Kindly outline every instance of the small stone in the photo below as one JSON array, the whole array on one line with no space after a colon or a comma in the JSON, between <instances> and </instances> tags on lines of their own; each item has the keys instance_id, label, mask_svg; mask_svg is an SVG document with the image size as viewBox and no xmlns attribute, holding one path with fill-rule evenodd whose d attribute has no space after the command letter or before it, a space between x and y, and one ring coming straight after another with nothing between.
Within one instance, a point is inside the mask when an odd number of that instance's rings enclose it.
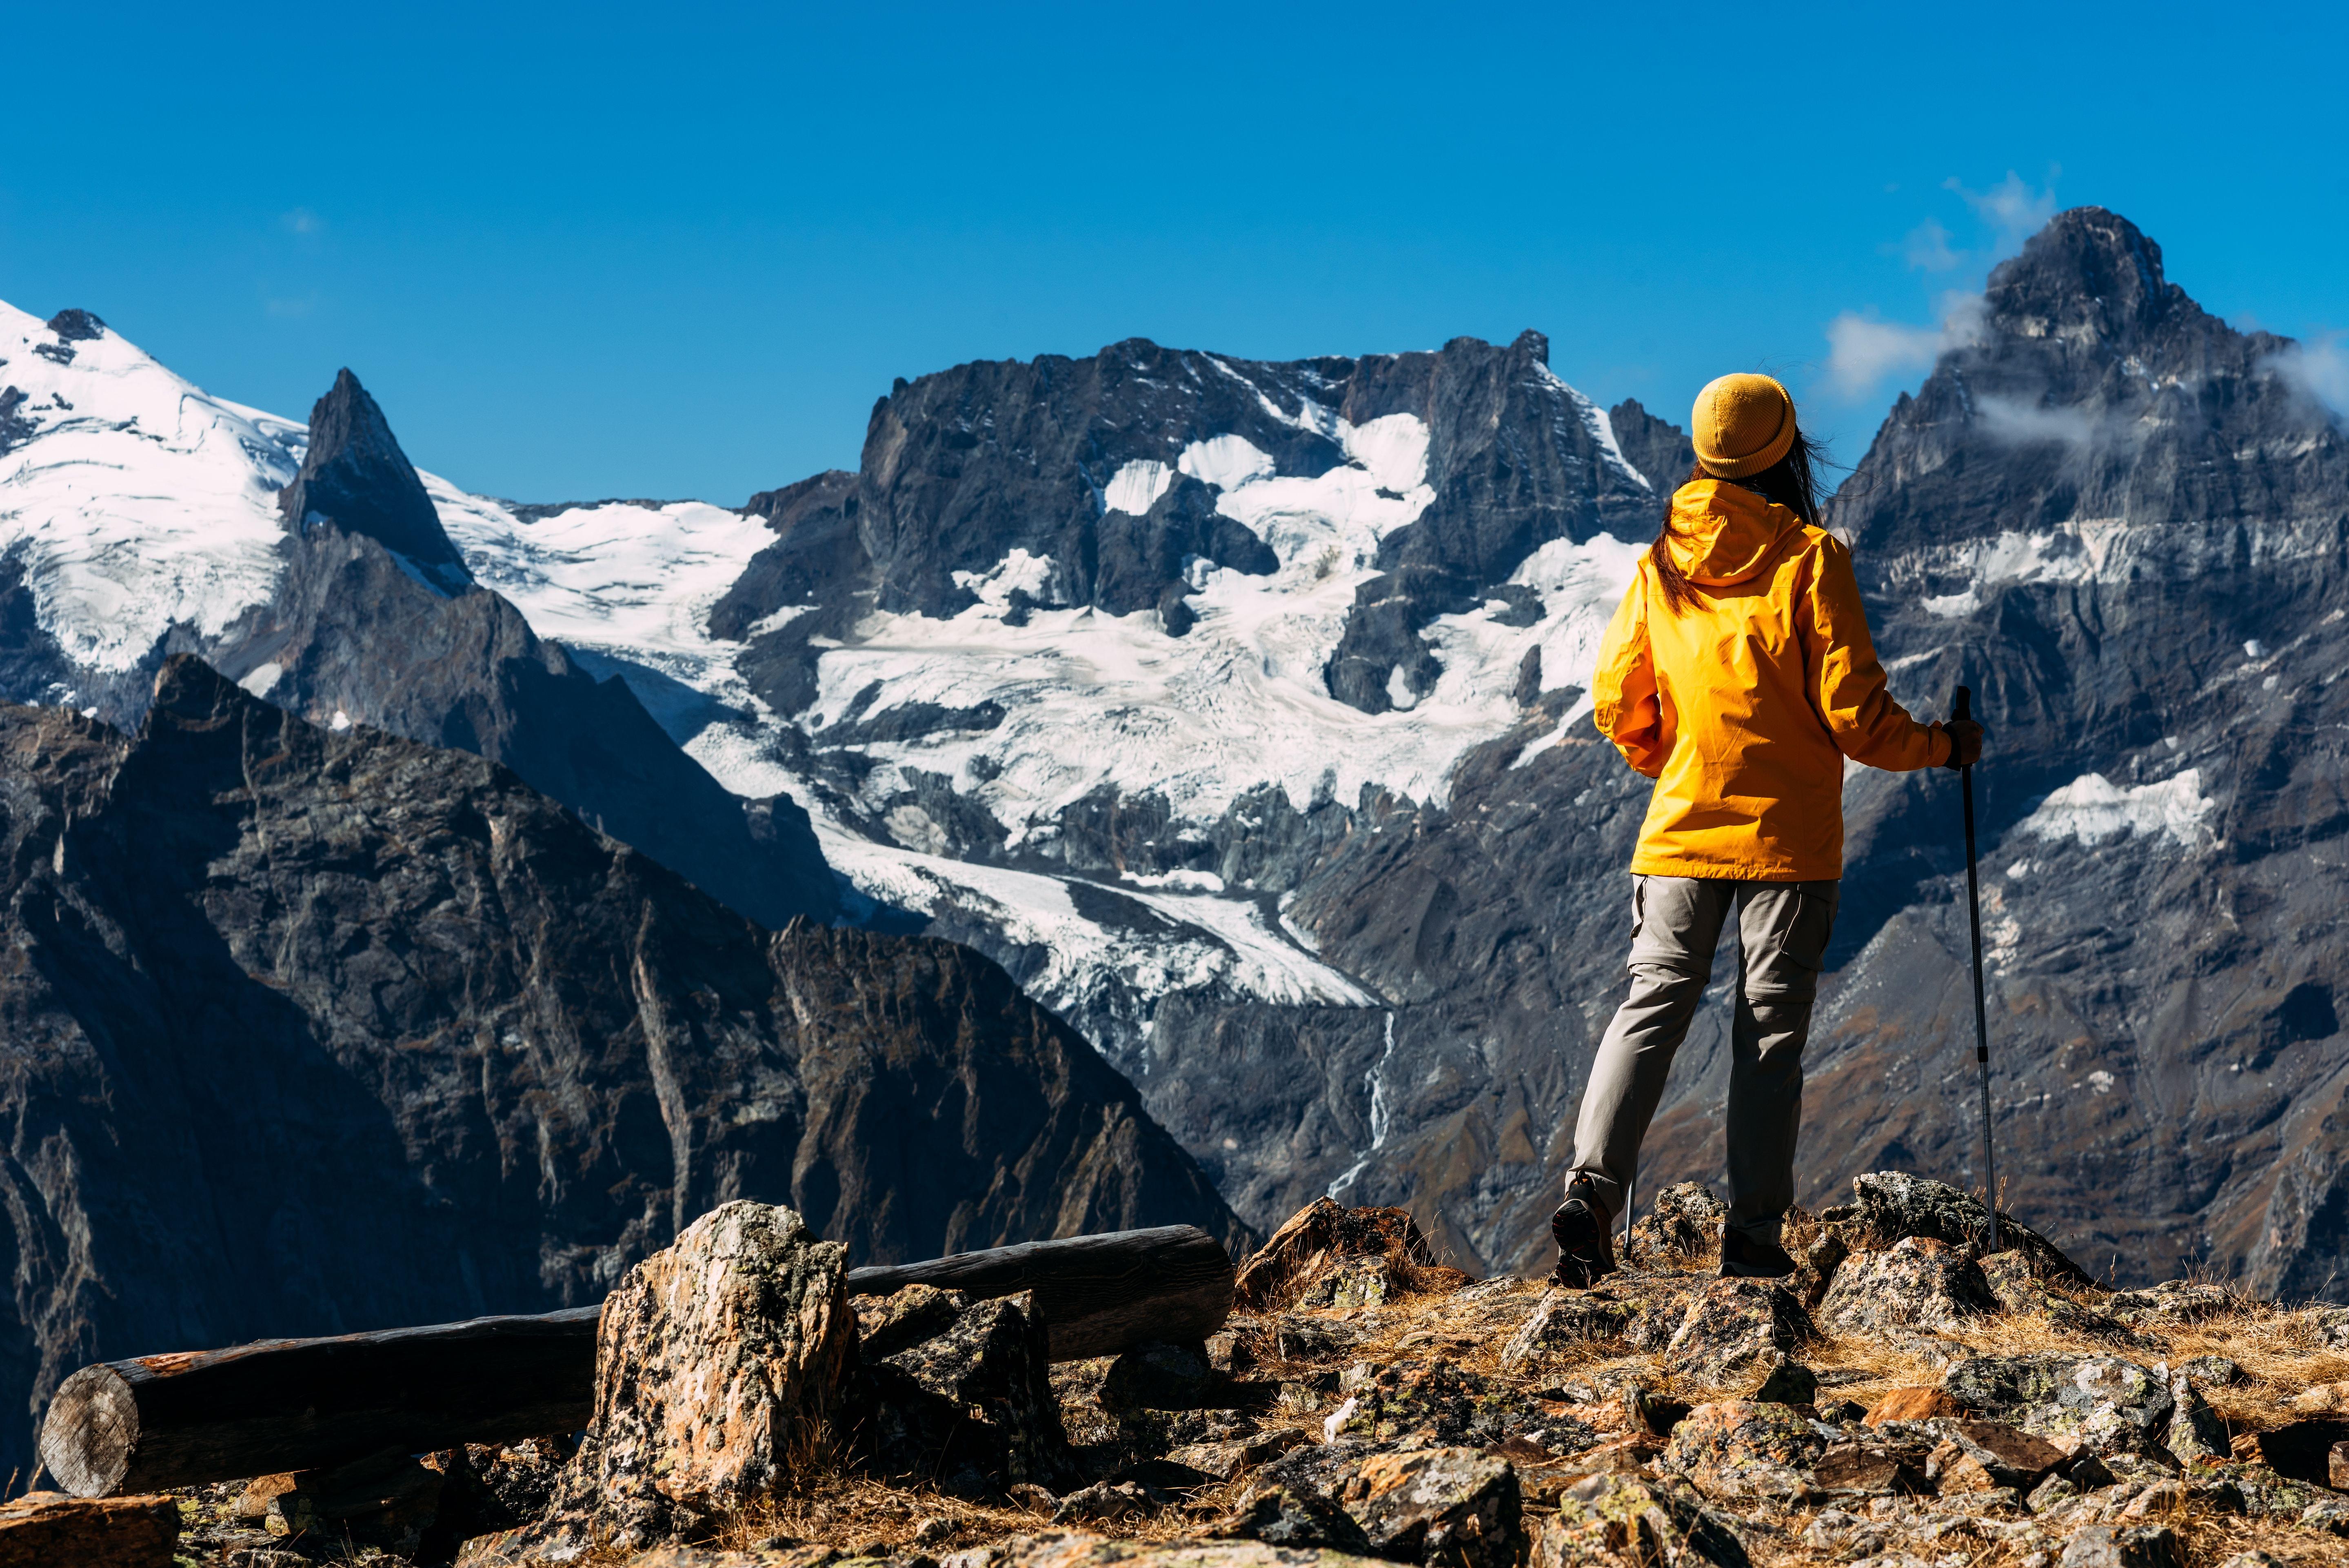
<instances>
[{"instance_id":1,"label":"small stone","mask_svg":"<svg viewBox=\"0 0 2349 1568\"><path fill-rule=\"evenodd\" d=\"M2339 1536L2349 1537L2349 1502L2334 1499L2321 1501L2310 1506L2301 1514L2299 1521L2303 1528L2318 1530Z\"/></svg>"},{"instance_id":2,"label":"small stone","mask_svg":"<svg viewBox=\"0 0 2349 1568\"><path fill-rule=\"evenodd\" d=\"M2260 1550L2248 1550L2233 1554L2219 1564L2217 1568L2288 1568L2284 1561L2270 1552Z\"/></svg>"},{"instance_id":3,"label":"small stone","mask_svg":"<svg viewBox=\"0 0 2349 1568\"><path fill-rule=\"evenodd\" d=\"M1699 1383L1715 1385L1774 1364L1780 1356L1798 1351L1812 1334L1808 1314L1791 1293L1770 1281L1732 1278L1713 1281L1692 1299L1665 1353L1672 1373Z\"/></svg>"},{"instance_id":4,"label":"small stone","mask_svg":"<svg viewBox=\"0 0 2349 1568\"><path fill-rule=\"evenodd\" d=\"M971 1303L965 1294L919 1284L906 1285L886 1295L857 1298L856 1308L862 1357L867 1364L885 1359L949 1329Z\"/></svg>"},{"instance_id":5,"label":"small stone","mask_svg":"<svg viewBox=\"0 0 2349 1568\"><path fill-rule=\"evenodd\" d=\"M1889 1421L1924 1421L1939 1417L1957 1417L1963 1414L1963 1407L1944 1388L1912 1386L1895 1387L1883 1396L1865 1419L1868 1427L1880 1427Z\"/></svg>"},{"instance_id":6,"label":"small stone","mask_svg":"<svg viewBox=\"0 0 2349 1568\"><path fill-rule=\"evenodd\" d=\"M2327 1482L2333 1490L2349 1492L2349 1439L2333 1443L2327 1451Z\"/></svg>"},{"instance_id":7,"label":"small stone","mask_svg":"<svg viewBox=\"0 0 2349 1568\"><path fill-rule=\"evenodd\" d=\"M1717 1256L1726 1207L1708 1188L1695 1181L1669 1185L1657 1195L1649 1216L1634 1224L1630 1252L1645 1263L1694 1262Z\"/></svg>"},{"instance_id":8,"label":"small stone","mask_svg":"<svg viewBox=\"0 0 2349 1568\"><path fill-rule=\"evenodd\" d=\"M1880 1445L1845 1442L1829 1445L1811 1467L1812 1486L1823 1492L1850 1496L1883 1496L1928 1490L1928 1480L1899 1453Z\"/></svg>"},{"instance_id":9,"label":"small stone","mask_svg":"<svg viewBox=\"0 0 2349 1568\"><path fill-rule=\"evenodd\" d=\"M1061 1499L1053 1514L1054 1524L1112 1523L1146 1515L1153 1511L1150 1500L1144 1489L1131 1483L1112 1483L1104 1481L1079 1490Z\"/></svg>"},{"instance_id":10,"label":"small stone","mask_svg":"<svg viewBox=\"0 0 2349 1568\"><path fill-rule=\"evenodd\" d=\"M1257 1541L1276 1548L1318 1549L1366 1556L1371 1550L1361 1526L1345 1510L1316 1489L1272 1480L1250 1488L1230 1511L1206 1529L1211 1536Z\"/></svg>"},{"instance_id":11,"label":"small stone","mask_svg":"<svg viewBox=\"0 0 2349 1568\"><path fill-rule=\"evenodd\" d=\"M2231 1459L2230 1441L2225 1425L2199 1393L2188 1375L2180 1372L2169 1379L2173 1409L2164 1446L2181 1461L2189 1466L2203 1461L2214 1462Z\"/></svg>"},{"instance_id":12,"label":"small stone","mask_svg":"<svg viewBox=\"0 0 2349 1568\"><path fill-rule=\"evenodd\" d=\"M2251 1380L2240 1364L2226 1356L2208 1355L2194 1357L2179 1364L2178 1370L2205 1386L2230 1387L2240 1386Z\"/></svg>"},{"instance_id":13,"label":"small stone","mask_svg":"<svg viewBox=\"0 0 2349 1568\"><path fill-rule=\"evenodd\" d=\"M2184 1568L2185 1557L2180 1539L2168 1526L2117 1527L2094 1524L2075 1534L2059 1559L2060 1568Z\"/></svg>"},{"instance_id":14,"label":"small stone","mask_svg":"<svg viewBox=\"0 0 2349 1568\"><path fill-rule=\"evenodd\" d=\"M920 1521L913 1533L913 1538L920 1545L934 1545L946 1541L956 1533L957 1526L952 1521L943 1517L934 1516Z\"/></svg>"},{"instance_id":15,"label":"small stone","mask_svg":"<svg viewBox=\"0 0 2349 1568\"><path fill-rule=\"evenodd\" d=\"M1860 1254L1842 1265L1821 1306L1821 1321L1833 1334L1864 1335L1895 1328L1956 1332L2000 1309L1979 1263L1945 1242L1913 1236L1903 1239L1886 1251Z\"/></svg>"},{"instance_id":16,"label":"small stone","mask_svg":"<svg viewBox=\"0 0 2349 1568\"><path fill-rule=\"evenodd\" d=\"M1187 1466L1226 1482L1296 1447L1314 1440L1305 1431L1295 1428L1282 1428L1238 1439L1179 1446L1170 1450L1165 1458L1175 1463Z\"/></svg>"}]
</instances>

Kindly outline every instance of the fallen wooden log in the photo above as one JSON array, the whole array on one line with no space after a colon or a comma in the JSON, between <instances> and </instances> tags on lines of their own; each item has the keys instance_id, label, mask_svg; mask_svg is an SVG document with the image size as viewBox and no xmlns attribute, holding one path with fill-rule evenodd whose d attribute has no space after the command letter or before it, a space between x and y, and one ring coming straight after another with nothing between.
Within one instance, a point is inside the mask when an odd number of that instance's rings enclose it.
<instances>
[{"instance_id":1,"label":"fallen wooden log","mask_svg":"<svg viewBox=\"0 0 2349 1568\"><path fill-rule=\"evenodd\" d=\"M469 1442L502 1442L584 1428L592 1412L597 1306L315 1339L265 1341L222 1350L152 1355L85 1366L60 1385L43 1423L39 1449L48 1471L69 1493L94 1497L335 1466L384 1452L424 1453Z\"/></svg>"},{"instance_id":2,"label":"fallen wooden log","mask_svg":"<svg viewBox=\"0 0 2349 1568\"><path fill-rule=\"evenodd\" d=\"M468 1443L496 1443L585 1428L592 1413L598 1306L317 1339L266 1341L224 1350L151 1355L85 1366L61 1384L43 1423L39 1452L51 1475L69 1492L85 1498L339 1466L388 1453L419 1454ZM914 1263L854 1269L846 1279L851 1293L877 1294L920 1283L990 1298L1032 1290L1055 1361L1111 1355L1146 1340L1200 1339L1220 1328L1232 1309L1235 1267L1220 1244L1196 1227L1178 1226L1028 1243Z\"/></svg>"},{"instance_id":3,"label":"fallen wooden log","mask_svg":"<svg viewBox=\"0 0 2349 1568\"><path fill-rule=\"evenodd\" d=\"M1050 1358L1057 1362L1115 1354L1143 1341L1200 1339L1219 1330L1233 1308L1235 1267L1221 1244L1197 1227L1183 1225L1026 1243L908 1264L864 1267L849 1272L850 1293L877 1295L916 1283L992 1298L1030 1290L1048 1329Z\"/></svg>"}]
</instances>

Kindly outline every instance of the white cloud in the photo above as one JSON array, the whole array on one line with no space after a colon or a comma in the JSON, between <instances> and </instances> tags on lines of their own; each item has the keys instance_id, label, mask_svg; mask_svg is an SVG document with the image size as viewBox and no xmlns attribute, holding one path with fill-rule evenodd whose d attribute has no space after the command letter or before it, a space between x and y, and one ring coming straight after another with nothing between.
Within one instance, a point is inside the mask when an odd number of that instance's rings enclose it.
<instances>
[{"instance_id":1,"label":"white cloud","mask_svg":"<svg viewBox=\"0 0 2349 1568\"><path fill-rule=\"evenodd\" d=\"M2036 191L2011 169L2002 182L1983 192L1971 192L1954 176L1945 182L1945 187L1960 194L1995 234L1994 261L2019 252L2024 241L2044 225L2057 211L2054 187Z\"/></svg>"},{"instance_id":2,"label":"white cloud","mask_svg":"<svg viewBox=\"0 0 2349 1568\"><path fill-rule=\"evenodd\" d=\"M2312 342L2295 343L2263 360L2262 365L2302 394L2323 404L2338 417L2349 417L2349 346L2344 346L2344 333L2329 333Z\"/></svg>"},{"instance_id":3,"label":"white cloud","mask_svg":"<svg viewBox=\"0 0 2349 1568\"><path fill-rule=\"evenodd\" d=\"M1929 327L1880 321L1848 311L1839 316L1826 328L1830 347L1828 371L1838 390L1848 396L1861 396L1890 375L1931 368L1944 351L1973 342L1979 335L1985 303L1979 294L1953 292L1942 296L1940 325Z\"/></svg>"},{"instance_id":4,"label":"white cloud","mask_svg":"<svg viewBox=\"0 0 2349 1568\"><path fill-rule=\"evenodd\" d=\"M1965 263L1965 255L1951 246L1951 234L1936 220L1929 217L1904 239L1904 254L1910 267L1930 272L1952 271Z\"/></svg>"},{"instance_id":5,"label":"white cloud","mask_svg":"<svg viewBox=\"0 0 2349 1568\"><path fill-rule=\"evenodd\" d=\"M2139 433L2134 424L2106 418L2076 407L2055 407L2029 403L1989 394L1978 394L1972 402L1985 433L2013 444L2051 442L2082 448L2116 441L2131 441Z\"/></svg>"}]
</instances>

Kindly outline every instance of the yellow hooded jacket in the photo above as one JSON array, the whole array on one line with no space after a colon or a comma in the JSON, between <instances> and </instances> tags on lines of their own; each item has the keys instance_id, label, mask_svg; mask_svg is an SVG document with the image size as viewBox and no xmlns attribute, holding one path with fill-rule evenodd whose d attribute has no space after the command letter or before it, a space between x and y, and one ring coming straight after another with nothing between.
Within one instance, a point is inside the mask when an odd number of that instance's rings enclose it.
<instances>
[{"instance_id":1,"label":"yellow hooded jacket","mask_svg":"<svg viewBox=\"0 0 2349 1568\"><path fill-rule=\"evenodd\" d=\"M1842 873L1841 793L1845 758L1894 772L1945 764L1951 742L1938 724L1920 724L1890 695L1868 629L1846 545L1822 530L1803 525L1793 511L1732 483L1699 479L1674 493L1669 551L1692 587L1692 601L1673 614L1646 554L1605 636L1594 678L1595 722L1637 771L1658 780L1630 869L1644 875L1770 881L1838 878Z\"/></svg>"}]
</instances>

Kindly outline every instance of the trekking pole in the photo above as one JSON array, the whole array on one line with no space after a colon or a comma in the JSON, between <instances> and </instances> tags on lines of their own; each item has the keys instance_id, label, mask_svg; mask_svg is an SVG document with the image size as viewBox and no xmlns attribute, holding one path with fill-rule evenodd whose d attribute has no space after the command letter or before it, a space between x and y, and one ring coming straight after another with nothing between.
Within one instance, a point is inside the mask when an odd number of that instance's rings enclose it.
<instances>
[{"instance_id":1,"label":"trekking pole","mask_svg":"<svg viewBox=\"0 0 2349 1568\"><path fill-rule=\"evenodd\" d=\"M1992 1103L1990 1078L1983 975L1982 946L1978 892L1976 836L1971 764L1961 766L1969 909L1971 923L1973 996L1981 1093L1990 1244L1989 1252L2001 1251L1992 1133ZM1968 686L1956 687L1952 721L1971 722L1971 694Z\"/></svg>"}]
</instances>

